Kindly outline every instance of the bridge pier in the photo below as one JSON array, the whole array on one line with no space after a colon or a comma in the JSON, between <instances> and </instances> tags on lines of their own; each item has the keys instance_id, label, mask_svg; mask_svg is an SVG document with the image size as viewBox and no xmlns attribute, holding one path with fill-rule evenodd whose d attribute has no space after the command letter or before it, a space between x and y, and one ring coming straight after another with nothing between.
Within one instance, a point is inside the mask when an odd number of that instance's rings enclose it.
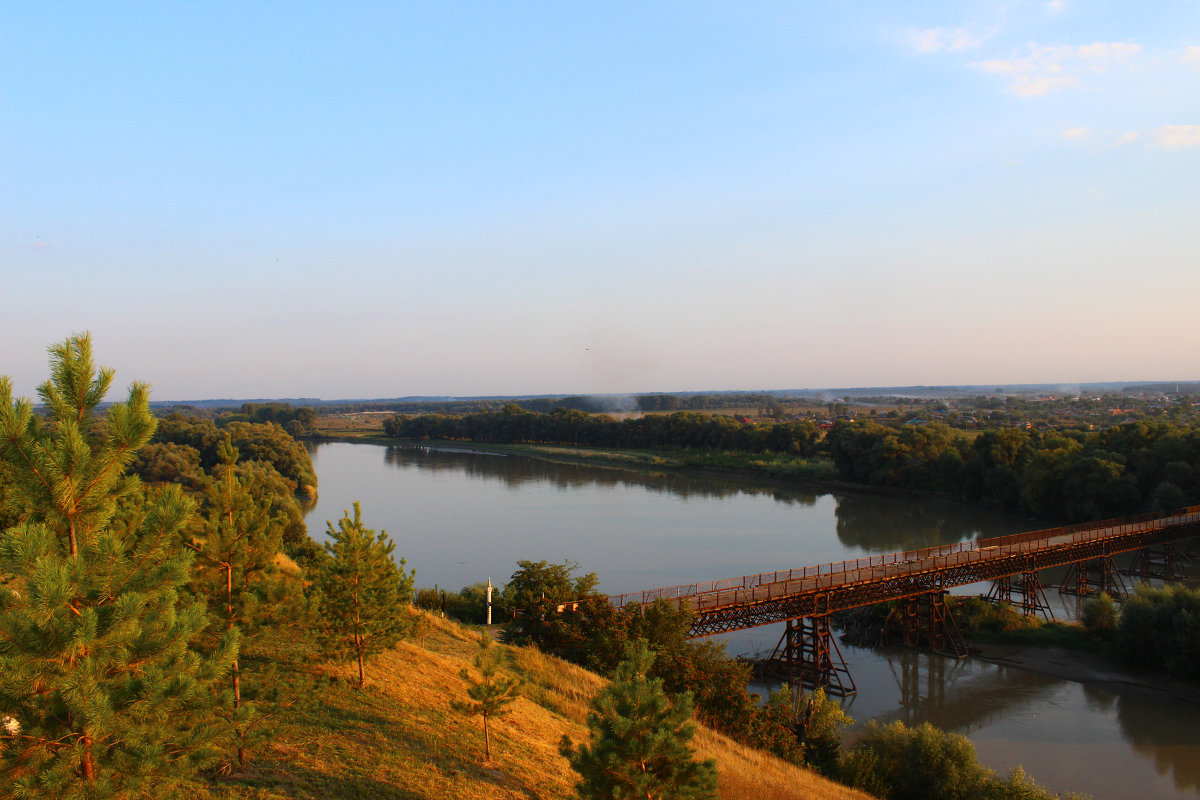
<instances>
[{"instance_id":1,"label":"bridge pier","mask_svg":"<svg viewBox=\"0 0 1200 800\"><path fill-rule=\"evenodd\" d=\"M832 634L830 613L815 616L786 620L786 629L770 658L769 663L780 668L783 677L794 690L822 688L828 696L845 697L856 694L856 687L835 639Z\"/></svg>"},{"instance_id":2,"label":"bridge pier","mask_svg":"<svg viewBox=\"0 0 1200 800\"><path fill-rule=\"evenodd\" d=\"M1174 542L1166 542L1157 547L1147 547L1139 549L1130 567L1121 571L1126 575L1147 578L1152 578L1170 582L1184 581L1189 577L1185 563L1188 559L1187 554L1178 552Z\"/></svg>"},{"instance_id":3,"label":"bridge pier","mask_svg":"<svg viewBox=\"0 0 1200 800\"><path fill-rule=\"evenodd\" d=\"M1044 589L1035 570L1028 570L1021 573L1019 578L1014 581L1014 576L1003 576L995 579L987 598L995 602L1006 602L1014 605L1013 596L1019 597L1021 611L1024 616L1031 616L1041 613L1045 619L1054 619L1053 611L1045 595Z\"/></svg>"},{"instance_id":4,"label":"bridge pier","mask_svg":"<svg viewBox=\"0 0 1200 800\"><path fill-rule=\"evenodd\" d=\"M963 658L968 654L965 643L945 600L948 592L941 590L903 599L901 603L901 629L903 645L914 648L924 648L936 653L956 658Z\"/></svg>"},{"instance_id":5,"label":"bridge pier","mask_svg":"<svg viewBox=\"0 0 1200 800\"><path fill-rule=\"evenodd\" d=\"M1115 599L1121 599L1128 596L1129 592L1114 563L1111 555L1106 554L1098 558L1081 561L1071 565L1059 589L1060 593L1084 597L1097 596L1103 593Z\"/></svg>"}]
</instances>

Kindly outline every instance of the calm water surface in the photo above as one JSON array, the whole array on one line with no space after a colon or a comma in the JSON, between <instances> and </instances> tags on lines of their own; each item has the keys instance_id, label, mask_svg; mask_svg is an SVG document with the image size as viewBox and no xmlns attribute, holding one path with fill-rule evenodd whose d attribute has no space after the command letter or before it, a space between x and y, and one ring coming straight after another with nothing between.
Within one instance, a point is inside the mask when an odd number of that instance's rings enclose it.
<instances>
[{"instance_id":1,"label":"calm water surface","mask_svg":"<svg viewBox=\"0 0 1200 800\"><path fill-rule=\"evenodd\" d=\"M524 457L419 448L337 443L314 446L311 451L320 483L320 499L306 519L315 539L357 499L368 527L387 530L422 585L454 590L479 581L505 582L520 560L574 561L599 575L601 592L615 593L738 576L1018 532L1036 526L1028 521L943 503L855 493L820 493L688 476L548 463ZM1200 798L1200 707L1149 700L972 660L955 661L902 649L872 650L840 646L860 691L847 708L855 720L926 722L970 736L984 762L1003 774L1018 764L1054 791L1086 791L1098 800ZM769 626L726 636L730 654L768 650L778 641L782 626Z\"/></svg>"}]
</instances>

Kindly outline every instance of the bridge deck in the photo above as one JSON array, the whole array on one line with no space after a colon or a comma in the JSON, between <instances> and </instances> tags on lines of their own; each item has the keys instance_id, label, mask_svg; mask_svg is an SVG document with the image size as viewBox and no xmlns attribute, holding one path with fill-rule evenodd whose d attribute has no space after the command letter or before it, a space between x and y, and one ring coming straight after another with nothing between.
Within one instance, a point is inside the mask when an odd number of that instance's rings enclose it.
<instances>
[{"instance_id":1,"label":"bridge deck","mask_svg":"<svg viewBox=\"0 0 1200 800\"><path fill-rule=\"evenodd\" d=\"M618 607L664 599L679 608L691 609L697 615L691 634L701 636L867 605L1117 553L1200 533L1200 505L1176 511L1041 530L923 549L710 582L661 588L609 597L609 602Z\"/></svg>"}]
</instances>

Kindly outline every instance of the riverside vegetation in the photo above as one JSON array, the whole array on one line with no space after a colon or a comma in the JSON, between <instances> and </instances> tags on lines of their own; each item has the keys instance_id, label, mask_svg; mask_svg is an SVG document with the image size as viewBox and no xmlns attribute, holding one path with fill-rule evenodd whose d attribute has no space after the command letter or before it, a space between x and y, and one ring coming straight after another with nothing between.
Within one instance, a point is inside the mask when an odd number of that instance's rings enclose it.
<instances>
[{"instance_id":1,"label":"riverside vegetation","mask_svg":"<svg viewBox=\"0 0 1200 800\"><path fill-rule=\"evenodd\" d=\"M760 705L746 691L746 674L715 645L684 640L687 618L660 605L618 612L594 594L577 615L550 614L547 599L591 594L595 576L573 577L572 566L523 561L502 594L522 614L502 632L507 643L478 663L481 681L461 677L480 640L476 634L410 607L413 576L391 560L391 539L364 526L360 509L330 528L334 542L321 549L306 536L297 499L316 492L316 478L304 452L278 424L238 421L222 426L173 414L160 424L149 412L147 387L134 383L127 398L96 414L115 376L93 364L90 338L83 334L51 347L50 377L38 390L48 412L42 418L0 379L0 489L5 526L0 543L0 797L434 797L623 796L598 782L594 765L630 760L658 765L644 796L861 797L798 768L802 764L884 797L911 797L931 787L947 798L1049 798L1019 772L1002 780L978 764L967 740L928 728L880 727L849 753L839 743L845 716L821 695L805 698L800 715L780 692ZM480 755L465 697L511 713L495 726L496 761ZM653 753L626 751L604 737L622 736L615 714L634 725L648 724ZM603 679L550 657L556 652L617 679L607 691ZM733 735L691 729L692 703L698 718ZM747 744L777 752L775 760Z\"/></svg>"},{"instance_id":2,"label":"riverside vegetation","mask_svg":"<svg viewBox=\"0 0 1200 800\"><path fill-rule=\"evenodd\" d=\"M1001 510L1075 522L1183 507L1200 501L1200 428L1194 424L1135 420L1100 430L1029 430L1015 427L969 433L938 422L925 425L885 425L876 421L839 420L823 433L812 420L758 422L684 411L617 420L610 417L560 408L550 413L532 412L510 403L501 410L454 416L441 414L397 415L384 421L384 432L391 437L420 441L429 439L533 445L563 445L591 450L608 448L657 456L660 465L730 470L797 480L838 480L895 490L942 493Z\"/></svg>"}]
</instances>

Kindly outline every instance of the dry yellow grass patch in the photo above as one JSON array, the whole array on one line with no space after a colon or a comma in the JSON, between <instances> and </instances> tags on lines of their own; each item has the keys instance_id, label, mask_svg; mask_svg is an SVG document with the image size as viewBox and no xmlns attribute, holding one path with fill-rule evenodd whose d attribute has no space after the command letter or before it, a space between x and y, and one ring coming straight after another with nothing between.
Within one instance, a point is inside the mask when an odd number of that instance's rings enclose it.
<instances>
[{"instance_id":1,"label":"dry yellow grass patch","mask_svg":"<svg viewBox=\"0 0 1200 800\"><path fill-rule=\"evenodd\" d=\"M606 683L601 677L533 649L504 647L507 670L525 680L520 697L509 707L510 713L491 722L493 761L485 763L481 721L451 709L451 699L465 699L467 683L458 676L463 668L471 670L479 634L455 623L422 613L420 631L411 639L367 662L367 688L359 691L349 685L358 676L355 666L329 666L313 707L295 711L280 726L274 743L251 768L227 782L196 784L193 796L199 800L246 798L265 800L336 798L347 800L558 800L572 796L577 777L557 748L564 734L577 743L587 741L585 721L590 700ZM838 800L867 797L701 728L696 741L698 755L716 760L722 800Z\"/></svg>"}]
</instances>

